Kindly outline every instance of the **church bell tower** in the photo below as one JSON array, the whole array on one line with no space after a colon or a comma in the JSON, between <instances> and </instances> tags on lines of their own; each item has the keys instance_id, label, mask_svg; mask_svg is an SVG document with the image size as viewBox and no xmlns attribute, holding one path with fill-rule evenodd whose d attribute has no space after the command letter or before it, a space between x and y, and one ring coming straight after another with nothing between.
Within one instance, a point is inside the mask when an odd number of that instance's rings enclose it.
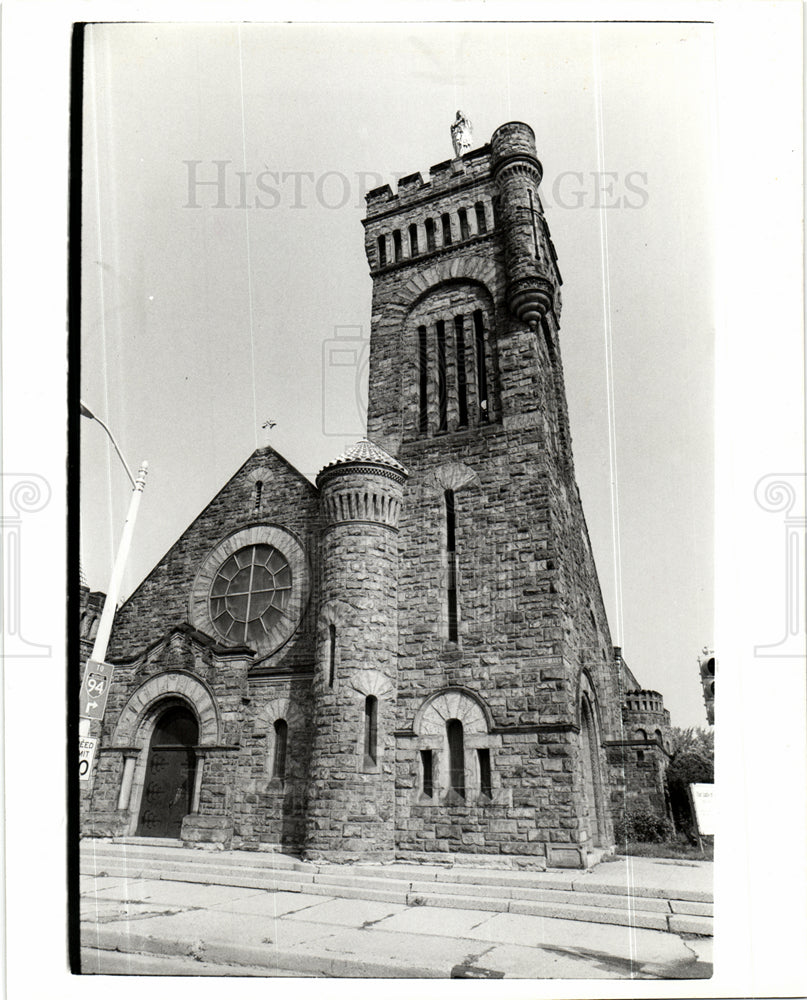
<instances>
[{"instance_id":1,"label":"church bell tower","mask_svg":"<svg viewBox=\"0 0 807 1000\"><path fill-rule=\"evenodd\" d=\"M619 727L611 641L574 477L559 341L562 282L540 195L542 172L531 127L512 121L496 129L489 144L471 149L469 122L459 112L452 128L455 156L432 167L426 181L419 172L402 178L395 193L386 185L368 193L364 243L373 281L368 438L408 469L399 525L396 817L400 852L470 850L482 853L532 853L552 864L585 864L587 855L611 842L603 740Z\"/></svg>"}]
</instances>

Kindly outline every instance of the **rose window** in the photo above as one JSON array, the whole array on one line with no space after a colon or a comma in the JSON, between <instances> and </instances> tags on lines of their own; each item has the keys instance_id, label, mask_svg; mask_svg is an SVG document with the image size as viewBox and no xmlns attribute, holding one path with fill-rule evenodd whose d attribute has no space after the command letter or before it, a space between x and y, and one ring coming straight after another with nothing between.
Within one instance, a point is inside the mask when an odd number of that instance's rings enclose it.
<instances>
[{"instance_id":1,"label":"rose window","mask_svg":"<svg viewBox=\"0 0 807 1000\"><path fill-rule=\"evenodd\" d=\"M260 644L284 618L293 617L288 613L292 589L292 573L288 560L276 547L265 544L253 544L236 551L221 565L212 583L209 600L211 619L216 630L223 639L232 643Z\"/></svg>"}]
</instances>

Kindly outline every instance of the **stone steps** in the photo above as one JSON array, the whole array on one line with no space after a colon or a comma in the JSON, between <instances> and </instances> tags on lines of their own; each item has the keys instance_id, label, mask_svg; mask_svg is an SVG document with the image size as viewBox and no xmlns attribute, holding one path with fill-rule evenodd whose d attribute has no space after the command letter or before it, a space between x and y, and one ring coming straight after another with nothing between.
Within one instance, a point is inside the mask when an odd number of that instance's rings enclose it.
<instances>
[{"instance_id":1,"label":"stone steps","mask_svg":"<svg viewBox=\"0 0 807 1000\"><path fill-rule=\"evenodd\" d=\"M712 905L710 896L702 892L654 888L603 883L591 884L555 873L404 864L374 865L339 865L304 861L279 854L259 852L204 852L172 846L85 840L81 852L81 874L98 876L181 881L396 903L411 906L433 906L523 914L712 936Z\"/></svg>"}]
</instances>

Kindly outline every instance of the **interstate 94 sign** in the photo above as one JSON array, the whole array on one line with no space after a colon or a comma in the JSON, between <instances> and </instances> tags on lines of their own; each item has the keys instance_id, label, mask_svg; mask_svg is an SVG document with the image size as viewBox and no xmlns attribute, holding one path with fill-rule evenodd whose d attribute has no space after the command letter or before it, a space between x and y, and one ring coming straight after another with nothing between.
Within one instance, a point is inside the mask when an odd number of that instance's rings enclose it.
<instances>
[{"instance_id":1,"label":"interstate 94 sign","mask_svg":"<svg viewBox=\"0 0 807 1000\"><path fill-rule=\"evenodd\" d=\"M90 659L85 670L80 692L80 699L79 716L98 721L102 720L112 678L113 667L109 664Z\"/></svg>"}]
</instances>

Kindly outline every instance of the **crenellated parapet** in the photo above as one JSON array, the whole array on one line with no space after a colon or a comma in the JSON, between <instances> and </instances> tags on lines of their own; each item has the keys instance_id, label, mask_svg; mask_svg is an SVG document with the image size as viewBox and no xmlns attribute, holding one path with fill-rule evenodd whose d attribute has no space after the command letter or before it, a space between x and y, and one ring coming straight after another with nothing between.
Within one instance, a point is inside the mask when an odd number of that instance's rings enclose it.
<instances>
[{"instance_id":1,"label":"crenellated parapet","mask_svg":"<svg viewBox=\"0 0 807 1000\"><path fill-rule=\"evenodd\" d=\"M669 750L670 713L665 709L662 694L653 690L638 689L629 691L625 695L622 708L623 727L626 739L630 741L640 740L653 741L661 745L663 749Z\"/></svg>"}]
</instances>

